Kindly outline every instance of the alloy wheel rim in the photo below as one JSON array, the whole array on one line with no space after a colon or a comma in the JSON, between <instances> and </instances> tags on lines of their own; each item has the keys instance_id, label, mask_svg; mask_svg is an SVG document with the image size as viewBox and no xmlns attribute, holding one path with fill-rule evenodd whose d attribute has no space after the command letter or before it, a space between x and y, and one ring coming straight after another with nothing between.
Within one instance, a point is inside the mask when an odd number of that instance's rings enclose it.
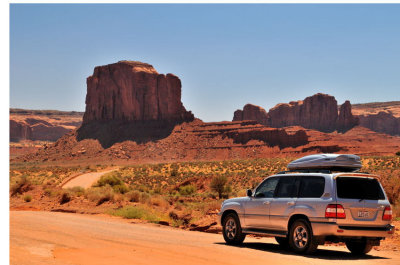
<instances>
[{"instance_id":1,"label":"alloy wheel rim","mask_svg":"<svg viewBox=\"0 0 400 265\"><path fill-rule=\"evenodd\" d=\"M293 237L295 245L299 248L303 248L307 245L308 239L308 234L307 229L303 226L297 226L294 231Z\"/></svg>"},{"instance_id":2,"label":"alloy wheel rim","mask_svg":"<svg viewBox=\"0 0 400 265\"><path fill-rule=\"evenodd\" d=\"M234 219L233 218L229 218L226 223L225 228L225 232L227 236L229 239L233 239L235 237L237 229L236 227L236 223Z\"/></svg>"}]
</instances>

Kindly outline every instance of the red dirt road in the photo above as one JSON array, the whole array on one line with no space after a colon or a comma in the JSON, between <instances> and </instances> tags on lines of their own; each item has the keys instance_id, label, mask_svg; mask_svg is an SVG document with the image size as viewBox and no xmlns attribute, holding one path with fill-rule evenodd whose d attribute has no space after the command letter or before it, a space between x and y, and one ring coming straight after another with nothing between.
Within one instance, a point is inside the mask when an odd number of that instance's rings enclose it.
<instances>
[{"instance_id":1,"label":"red dirt road","mask_svg":"<svg viewBox=\"0 0 400 265\"><path fill-rule=\"evenodd\" d=\"M280 249L273 239L269 238L257 239L248 237L242 247L226 246L221 235L187 231L150 224L138 224L125 220L103 216L93 216L52 212L10 211L10 263L19 265L30 264L162 264L254 264L289 264L293 265L314 264L323 265L338 262L342 265L349 264L354 265L383 264L387 265L400 264L400 253L389 251L372 251L368 256L360 258L353 257L344 247L320 247L316 254L312 256L302 256Z\"/></svg>"},{"instance_id":2,"label":"red dirt road","mask_svg":"<svg viewBox=\"0 0 400 265\"><path fill-rule=\"evenodd\" d=\"M80 175L70 180L63 185L62 188L71 188L77 186L79 186L85 188L85 189L90 187L105 174L109 173L116 170L116 168L105 171L97 172L92 172Z\"/></svg>"}]
</instances>

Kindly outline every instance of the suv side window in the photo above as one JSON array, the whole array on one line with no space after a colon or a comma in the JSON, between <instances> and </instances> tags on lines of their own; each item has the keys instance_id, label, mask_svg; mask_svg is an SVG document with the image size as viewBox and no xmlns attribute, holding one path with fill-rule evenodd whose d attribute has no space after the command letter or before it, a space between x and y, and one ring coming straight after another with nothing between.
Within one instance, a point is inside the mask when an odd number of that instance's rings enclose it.
<instances>
[{"instance_id":1,"label":"suv side window","mask_svg":"<svg viewBox=\"0 0 400 265\"><path fill-rule=\"evenodd\" d=\"M255 193L255 197L272 198L274 194L275 190L276 187L279 179L276 177L272 177L274 178L269 178L264 181L257 189Z\"/></svg>"},{"instance_id":2,"label":"suv side window","mask_svg":"<svg viewBox=\"0 0 400 265\"><path fill-rule=\"evenodd\" d=\"M286 198L297 197L297 193L299 184L299 180L292 176L288 176L290 177L281 177L279 183L277 190L274 197L279 198Z\"/></svg>"},{"instance_id":3,"label":"suv side window","mask_svg":"<svg viewBox=\"0 0 400 265\"><path fill-rule=\"evenodd\" d=\"M301 178L301 183L299 193L299 198L319 198L323 195L325 187L325 178L323 177L311 176L304 176L302 177Z\"/></svg>"}]
</instances>

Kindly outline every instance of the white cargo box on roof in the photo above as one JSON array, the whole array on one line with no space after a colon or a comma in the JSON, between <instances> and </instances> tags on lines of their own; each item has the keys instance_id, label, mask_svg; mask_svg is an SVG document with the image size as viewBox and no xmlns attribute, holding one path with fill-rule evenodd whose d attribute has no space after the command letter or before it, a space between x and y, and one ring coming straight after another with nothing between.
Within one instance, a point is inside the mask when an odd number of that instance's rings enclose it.
<instances>
[{"instance_id":1,"label":"white cargo box on roof","mask_svg":"<svg viewBox=\"0 0 400 265\"><path fill-rule=\"evenodd\" d=\"M346 172L359 170L362 166L359 156L355 155L347 154L317 154L313 155L309 155L293 161L288 164L288 169L291 170L324 169L342 171Z\"/></svg>"}]
</instances>

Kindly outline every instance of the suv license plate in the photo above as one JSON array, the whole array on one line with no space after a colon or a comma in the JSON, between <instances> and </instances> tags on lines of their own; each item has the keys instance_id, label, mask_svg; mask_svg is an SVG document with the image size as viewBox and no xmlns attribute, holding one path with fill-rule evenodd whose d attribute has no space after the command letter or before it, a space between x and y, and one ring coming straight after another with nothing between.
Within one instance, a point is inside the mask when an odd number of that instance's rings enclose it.
<instances>
[{"instance_id":1,"label":"suv license plate","mask_svg":"<svg viewBox=\"0 0 400 265\"><path fill-rule=\"evenodd\" d=\"M358 217L362 218L366 218L369 217L369 212L367 211L358 211Z\"/></svg>"}]
</instances>

